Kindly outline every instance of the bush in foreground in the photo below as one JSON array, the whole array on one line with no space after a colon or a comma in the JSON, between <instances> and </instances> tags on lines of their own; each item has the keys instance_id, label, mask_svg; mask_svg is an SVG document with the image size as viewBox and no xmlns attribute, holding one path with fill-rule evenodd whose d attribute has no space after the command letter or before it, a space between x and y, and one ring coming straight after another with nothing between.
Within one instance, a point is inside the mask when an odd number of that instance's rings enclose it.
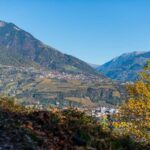
<instances>
[{"instance_id":1,"label":"bush in foreground","mask_svg":"<svg viewBox=\"0 0 150 150\"><path fill-rule=\"evenodd\" d=\"M31 110L26 109L18 104L12 100L8 100L8 98L0 98L0 149L25 150L51 150L49 149L56 150L87 150L85 149L94 150L140 150L149 149L148 145L144 147L138 144L133 141L128 137L118 137L114 135L108 131L104 131L100 125L96 123L94 119L90 117L85 115L85 113L72 109L62 111L58 110L45 111Z\"/></svg>"}]
</instances>

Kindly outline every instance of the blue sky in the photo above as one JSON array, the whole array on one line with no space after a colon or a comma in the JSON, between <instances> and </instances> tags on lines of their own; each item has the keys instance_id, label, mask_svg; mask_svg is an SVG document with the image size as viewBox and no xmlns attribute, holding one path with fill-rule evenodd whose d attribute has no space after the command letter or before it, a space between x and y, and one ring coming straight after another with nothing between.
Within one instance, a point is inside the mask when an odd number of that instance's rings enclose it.
<instances>
[{"instance_id":1,"label":"blue sky","mask_svg":"<svg viewBox=\"0 0 150 150\"><path fill-rule=\"evenodd\" d=\"M114 57L126 52L135 51L150 51L150 0L0 0L0 20L14 23L25 30L29 32L42 41L47 44L65 53L70 54L90 63L102 64Z\"/></svg>"}]
</instances>

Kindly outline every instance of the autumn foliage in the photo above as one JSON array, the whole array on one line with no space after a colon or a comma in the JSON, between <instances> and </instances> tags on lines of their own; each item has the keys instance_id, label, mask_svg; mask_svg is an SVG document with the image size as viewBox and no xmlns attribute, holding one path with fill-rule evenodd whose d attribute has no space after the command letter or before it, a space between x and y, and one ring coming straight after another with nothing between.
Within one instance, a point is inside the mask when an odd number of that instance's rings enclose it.
<instances>
[{"instance_id":1,"label":"autumn foliage","mask_svg":"<svg viewBox=\"0 0 150 150\"><path fill-rule=\"evenodd\" d=\"M139 144L137 145L130 137L126 136L119 137L112 134L111 132L103 130L100 124L95 121L92 117L88 116L83 112L79 111L75 109L70 109L61 111L56 109L48 111L30 110L23 107L18 104L11 99L7 98L0 98L0 149L23 150L51 150L49 149L58 150L108 150L141 150L150 148L148 147L144 147Z\"/></svg>"},{"instance_id":2,"label":"autumn foliage","mask_svg":"<svg viewBox=\"0 0 150 150\"><path fill-rule=\"evenodd\" d=\"M149 60L144 68L143 72L140 73L140 79L133 84L127 85L127 90L129 94L129 98L130 97L127 102L126 102L119 108L119 112L117 115L118 121L113 124L118 128L120 133L129 135L138 142L145 144L150 144L150 72L149 74L150 68L150 62Z\"/></svg>"}]
</instances>

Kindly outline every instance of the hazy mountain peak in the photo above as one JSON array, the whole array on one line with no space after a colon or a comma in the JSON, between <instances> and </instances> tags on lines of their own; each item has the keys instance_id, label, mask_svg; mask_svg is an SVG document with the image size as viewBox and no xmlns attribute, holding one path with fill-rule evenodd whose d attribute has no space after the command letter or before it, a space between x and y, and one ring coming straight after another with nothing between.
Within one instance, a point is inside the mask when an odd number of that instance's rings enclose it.
<instances>
[{"instance_id":1,"label":"hazy mountain peak","mask_svg":"<svg viewBox=\"0 0 150 150\"><path fill-rule=\"evenodd\" d=\"M118 61L116 60L126 58L129 57L127 58L131 57L136 56L147 53L147 51L135 51L131 52L124 53L121 55L116 57L111 60L113 62Z\"/></svg>"},{"instance_id":2,"label":"hazy mountain peak","mask_svg":"<svg viewBox=\"0 0 150 150\"><path fill-rule=\"evenodd\" d=\"M92 68L96 69L96 68L100 66L97 64L88 63Z\"/></svg>"},{"instance_id":3,"label":"hazy mountain peak","mask_svg":"<svg viewBox=\"0 0 150 150\"><path fill-rule=\"evenodd\" d=\"M125 56L138 55L146 53L148 51L134 51L132 52L124 53L120 56Z\"/></svg>"},{"instance_id":4,"label":"hazy mountain peak","mask_svg":"<svg viewBox=\"0 0 150 150\"><path fill-rule=\"evenodd\" d=\"M1 21L0 22L0 27L3 27L7 24L5 22Z\"/></svg>"},{"instance_id":5,"label":"hazy mountain peak","mask_svg":"<svg viewBox=\"0 0 150 150\"><path fill-rule=\"evenodd\" d=\"M134 55L138 55L146 53L148 51L136 51L132 52L136 54Z\"/></svg>"}]
</instances>

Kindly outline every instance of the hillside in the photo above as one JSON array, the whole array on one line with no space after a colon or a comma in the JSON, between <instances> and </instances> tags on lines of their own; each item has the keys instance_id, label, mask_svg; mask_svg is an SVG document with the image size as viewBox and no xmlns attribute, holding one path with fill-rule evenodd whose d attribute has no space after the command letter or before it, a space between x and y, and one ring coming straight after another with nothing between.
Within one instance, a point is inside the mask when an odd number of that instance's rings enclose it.
<instances>
[{"instance_id":1,"label":"hillside","mask_svg":"<svg viewBox=\"0 0 150 150\"><path fill-rule=\"evenodd\" d=\"M0 21L0 64L6 65L21 66L40 67L45 68L49 70L53 70L62 71L73 73L80 73L98 75L98 73L91 67L86 63L72 56L65 54L64 54L53 48L44 44L29 33L21 29L12 23L7 23L3 21Z\"/></svg>"},{"instance_id":2,"label":"hillside","mask_svg":"<svg viewBox=\"0 0 150 150\"><path fill-rule=\"evenodd\" d=\"M114 84L106 80L102 80L98 77L96 78L92 76L86 76L82 74L78 75L74 75L65 73L61 73L54 71L41 70L29 67L14 67L10 66L0 65L0 93L10 96L14 96L27 104L32 104L32 102L40 102L40 104L45 105L51 104L55 106L58 101L61 107L73 105L74 106L82 106L83 103L87 106L92 106L102 102L105 102L111 104L116 104L121 102L123 98L123 87Z\"/></svg>"},{"instance_id":3,"label":"hillside","mask_svg":"<svg viewBox=\"0 0 150 150\"><path fill-rule=\"evenodd\" d=\"M50 104L56 106L56 102L60 104L60 107L73 106L80 106L85 105L89 107L94 105L103 103L116 104L120 103L124 98L122 87L114 84L102 75L96 71L86 63L72 56L64 54L55 49L44 44L40 41L35 38L27 32L21 29L12 23L7 23L3 21L0 21L0 93L9 96L14 96L16 97L25 104L31 104L35 102L44 105Z\"/></svg>"},{"instance_id":4,"label":"hillside","mask_svg":"<svg viewBox=\"0 0 150 150\"><path fill-rule=\"evenodd\" d=\"M119 80L124 82L125 81L135 81L138 77L138 75L137 75L142 69L148 59L150 59L150 52L130 52L132 53L127 53L120 55L122 56L117 57L106 63L97 68L97 70L101 72L106 76L110 78L115 80Z\"/></svg>"}]
</instances>

